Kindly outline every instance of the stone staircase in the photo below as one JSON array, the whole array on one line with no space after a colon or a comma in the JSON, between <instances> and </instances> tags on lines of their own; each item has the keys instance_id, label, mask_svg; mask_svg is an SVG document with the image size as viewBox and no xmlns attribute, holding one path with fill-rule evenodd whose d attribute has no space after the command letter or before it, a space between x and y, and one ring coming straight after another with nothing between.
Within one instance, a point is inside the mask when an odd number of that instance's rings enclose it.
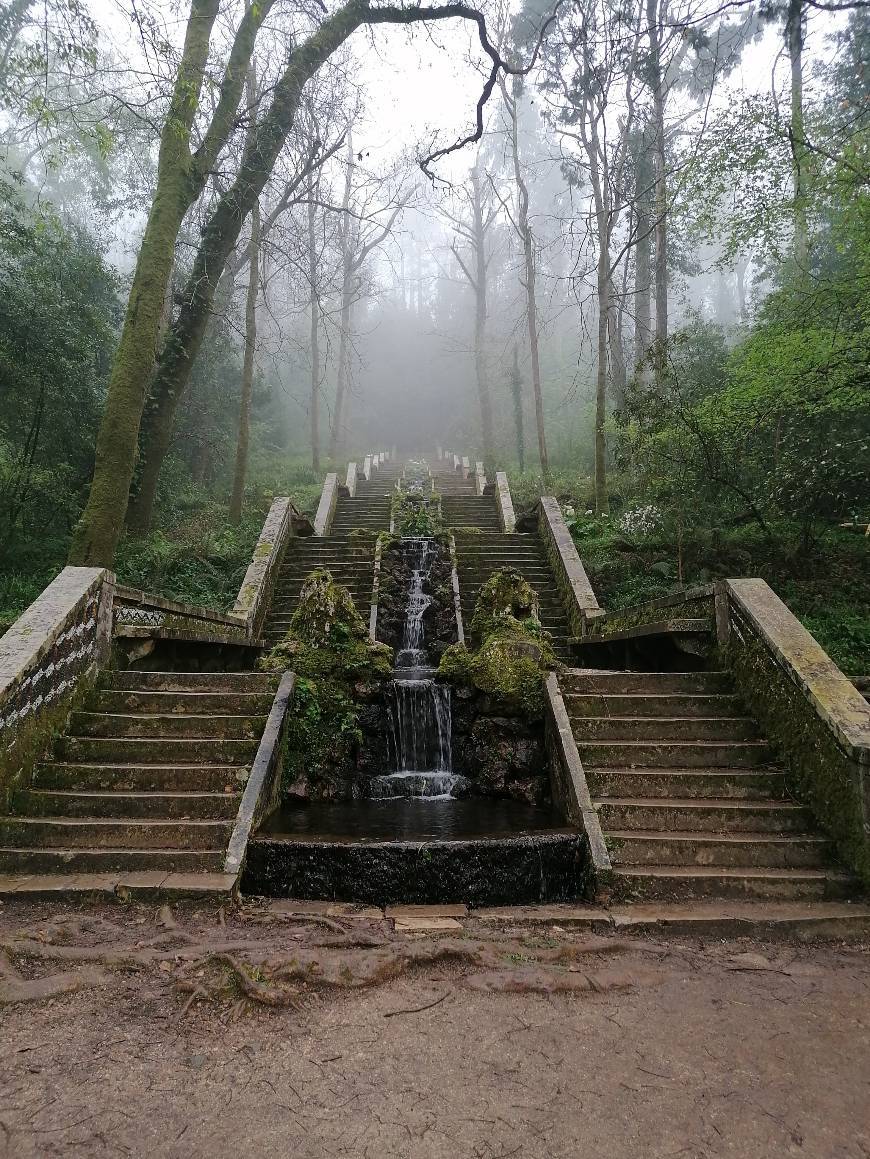
<instances>
[{"instance_id":1,"label":"stone staircase","mask_svg":"<svg viewBox=\"0 0 870 1159\"><path fill-rule=\"evenodd\" d=\"M336 582L347 587L361 616L367 621L372 592L374 569L374 535L389 530L392 492L402 466L386 462L370 481L359 480L355 497L342 496L338 499L329 535L292 539L289 545L276 582L263 635L263 643L269 648L283 638L289 628L306 577L315 569L327 567ZM356 538L350 533L360 529L372 532L370 537Z\"/></svg>"},{"instance_id":2,"label":"stone staircase","mask_svg":"<svg viewBox=\"0 0 870 1159\"><path fill-rule=\"evenodd\" d=\"M435 486L442 496L442 513L446 523L456 531L457 565L464 623L470 624L479 590L494 570L509 566L523 574L539 596L541 624L551 634L554 651L560 660L570 664L572 657L571 635L563 603L541 540L536 534L512 533L506 534L501 531L495 497L491 495L476 496L473 479L463 480L461 473L444 470L435 473ZM464 528L476 528L480 531L465 532Z\"/></svg>"},{"instance_id":3,"label":"stone staircase","mask_svg":"<svg viewBox=\"0 0 870 1159\"><path fill-rule=\"evenodd\" d=\"M107 671L81 711L73 713L67 731L55 743L50 757L36 766L31 785L16 792L11 813L0 818L0 872L39 874L97 874L145 871L220 874L239 804L279 680L270 674L157 672Z\"/></svg>"},{"instance_id":4,"label":"stone staircase","mask_svg":"<svg viewBox=\"0 0 870 1159\"><path fill-rule=\"evenodd\" d=\"M786 778L755 722L737 698L727 672L637 672L572 669L558 678L577 746L614 869L618 898L685 901L701 898L734 898L806 901L844 896L852 880L832 866L829 842L815 830L809 811L786 797Z\"/></svg>"}]
</instances>

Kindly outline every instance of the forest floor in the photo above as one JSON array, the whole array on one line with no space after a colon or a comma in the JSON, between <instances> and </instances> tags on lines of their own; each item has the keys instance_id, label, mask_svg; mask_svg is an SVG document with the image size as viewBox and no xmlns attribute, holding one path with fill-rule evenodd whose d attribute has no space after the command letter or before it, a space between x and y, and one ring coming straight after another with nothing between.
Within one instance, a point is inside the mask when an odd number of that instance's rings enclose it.
<instances>
[{"instance_id":1,"label":"forest floor","mask_svg":"<svg viewBox=\"0 0 870 1159\"><path fill-rule=\"evenodd\" d=\"M383 920L300 920L272 902L226 911L186 902L169 909L139 904L69 905L10 901L0 908L0 1016L4 1064L0 1073L0 1156L213 1157L241 1154L372 1159L574 1159L601 1154L610 1159L807 1156L816 1159L865 1159L870 1153L870 958L866 946L688 938L626 938L551 927L532 933L466 923L459 933L398 934Z\"/></svg>"}]
</instances>

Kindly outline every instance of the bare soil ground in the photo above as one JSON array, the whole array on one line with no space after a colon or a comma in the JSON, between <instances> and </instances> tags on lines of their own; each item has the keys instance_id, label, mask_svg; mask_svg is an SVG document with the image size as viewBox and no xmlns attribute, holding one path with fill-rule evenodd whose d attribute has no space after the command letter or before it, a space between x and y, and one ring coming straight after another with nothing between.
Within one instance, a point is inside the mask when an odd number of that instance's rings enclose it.
<instances>
[{"instance_id":1,"label":"bare soil ground","mask_svg":"<svg viewBox=\"0 0 870 1159\"><path fill-rule=\"evenodd\" d=\"M467 920L459 933L401 935L377 920L298 920L273 903L224 913L213 906L71 905L9 901L0 910L0 1156L145 1156L193 1158L240 1155L367 1159L545 1159L706 1157L856 1159L870 1157L870 958L866 947L607 937L560 929L492 931Z\"/></svg>"}]
</instances>

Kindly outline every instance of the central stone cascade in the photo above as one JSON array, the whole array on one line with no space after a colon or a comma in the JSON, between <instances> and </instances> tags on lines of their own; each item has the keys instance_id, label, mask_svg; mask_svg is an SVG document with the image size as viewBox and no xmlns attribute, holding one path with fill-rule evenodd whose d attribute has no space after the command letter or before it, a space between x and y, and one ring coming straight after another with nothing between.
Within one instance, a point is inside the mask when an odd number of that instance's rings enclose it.
<instances>
[{"instance_id":1,"label":"central stone cascade","mask_svg":"<svg viewBox=\"0 0 870 1159\"><path fill-rule=\"evenodd\" d=\"M402 538L402 547L411 557L411 571L402 642L397 654L389 716L390 747L394 766L392 773L372 778L371 791L375 798L414 797L436 800L450 798L461 779L452 774L452 736L451 689L435 681L425 645L425 613L434 601L426 589L432 565L439 553L439 545L432 536L411 536ZM423 482L420 478L411 483L409 491L422 494Z\"/></svg>"}]
</instances>

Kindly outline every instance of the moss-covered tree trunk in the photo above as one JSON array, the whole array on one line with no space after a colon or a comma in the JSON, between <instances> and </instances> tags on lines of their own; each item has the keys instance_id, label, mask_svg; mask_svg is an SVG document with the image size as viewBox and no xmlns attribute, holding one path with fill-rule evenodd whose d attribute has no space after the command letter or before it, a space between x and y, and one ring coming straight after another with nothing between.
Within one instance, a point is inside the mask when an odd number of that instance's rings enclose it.
<instances>
[{"instance_id":1,"label":"moss-covered tree trunk","mask_svg":"<svg viewBox=\"0 0 870 1159\"><path fill-rule=\"evenodd\" d=\"M85 565L111 565L124 522L136 457L141 418L158 351L166 296L174 261L175 245L185 215L201 192L209 172L230 135L259 25L271 9L273 0L263 0L247 9L240 23L224 71L214 112L197 151L190 153L191 129L199 107L212 30L220 8L218 0L192 0L179 67L160 141L156 188L139 252L122 332L109 380L106 403L97 438L94 473L86 507L72 537L69 563Z\"/></svg>"},{"instance_id":2,"label":"moss-covered tree trunk","mask_svg":"<svg viewBox=\"0 0 870 1159\"><path fill-rule=\"evenodd\" d=\"M251 216L251 236L249 250L249 280L246 297L246 322L239 424L232 493L229 510L229 522L237 526L241 519L248 460L251 406L253 389L253 375L257 333L256 312L259 276L260 234L260 219L259 204L255 202Z\"/></svg>"}]
</instances>

